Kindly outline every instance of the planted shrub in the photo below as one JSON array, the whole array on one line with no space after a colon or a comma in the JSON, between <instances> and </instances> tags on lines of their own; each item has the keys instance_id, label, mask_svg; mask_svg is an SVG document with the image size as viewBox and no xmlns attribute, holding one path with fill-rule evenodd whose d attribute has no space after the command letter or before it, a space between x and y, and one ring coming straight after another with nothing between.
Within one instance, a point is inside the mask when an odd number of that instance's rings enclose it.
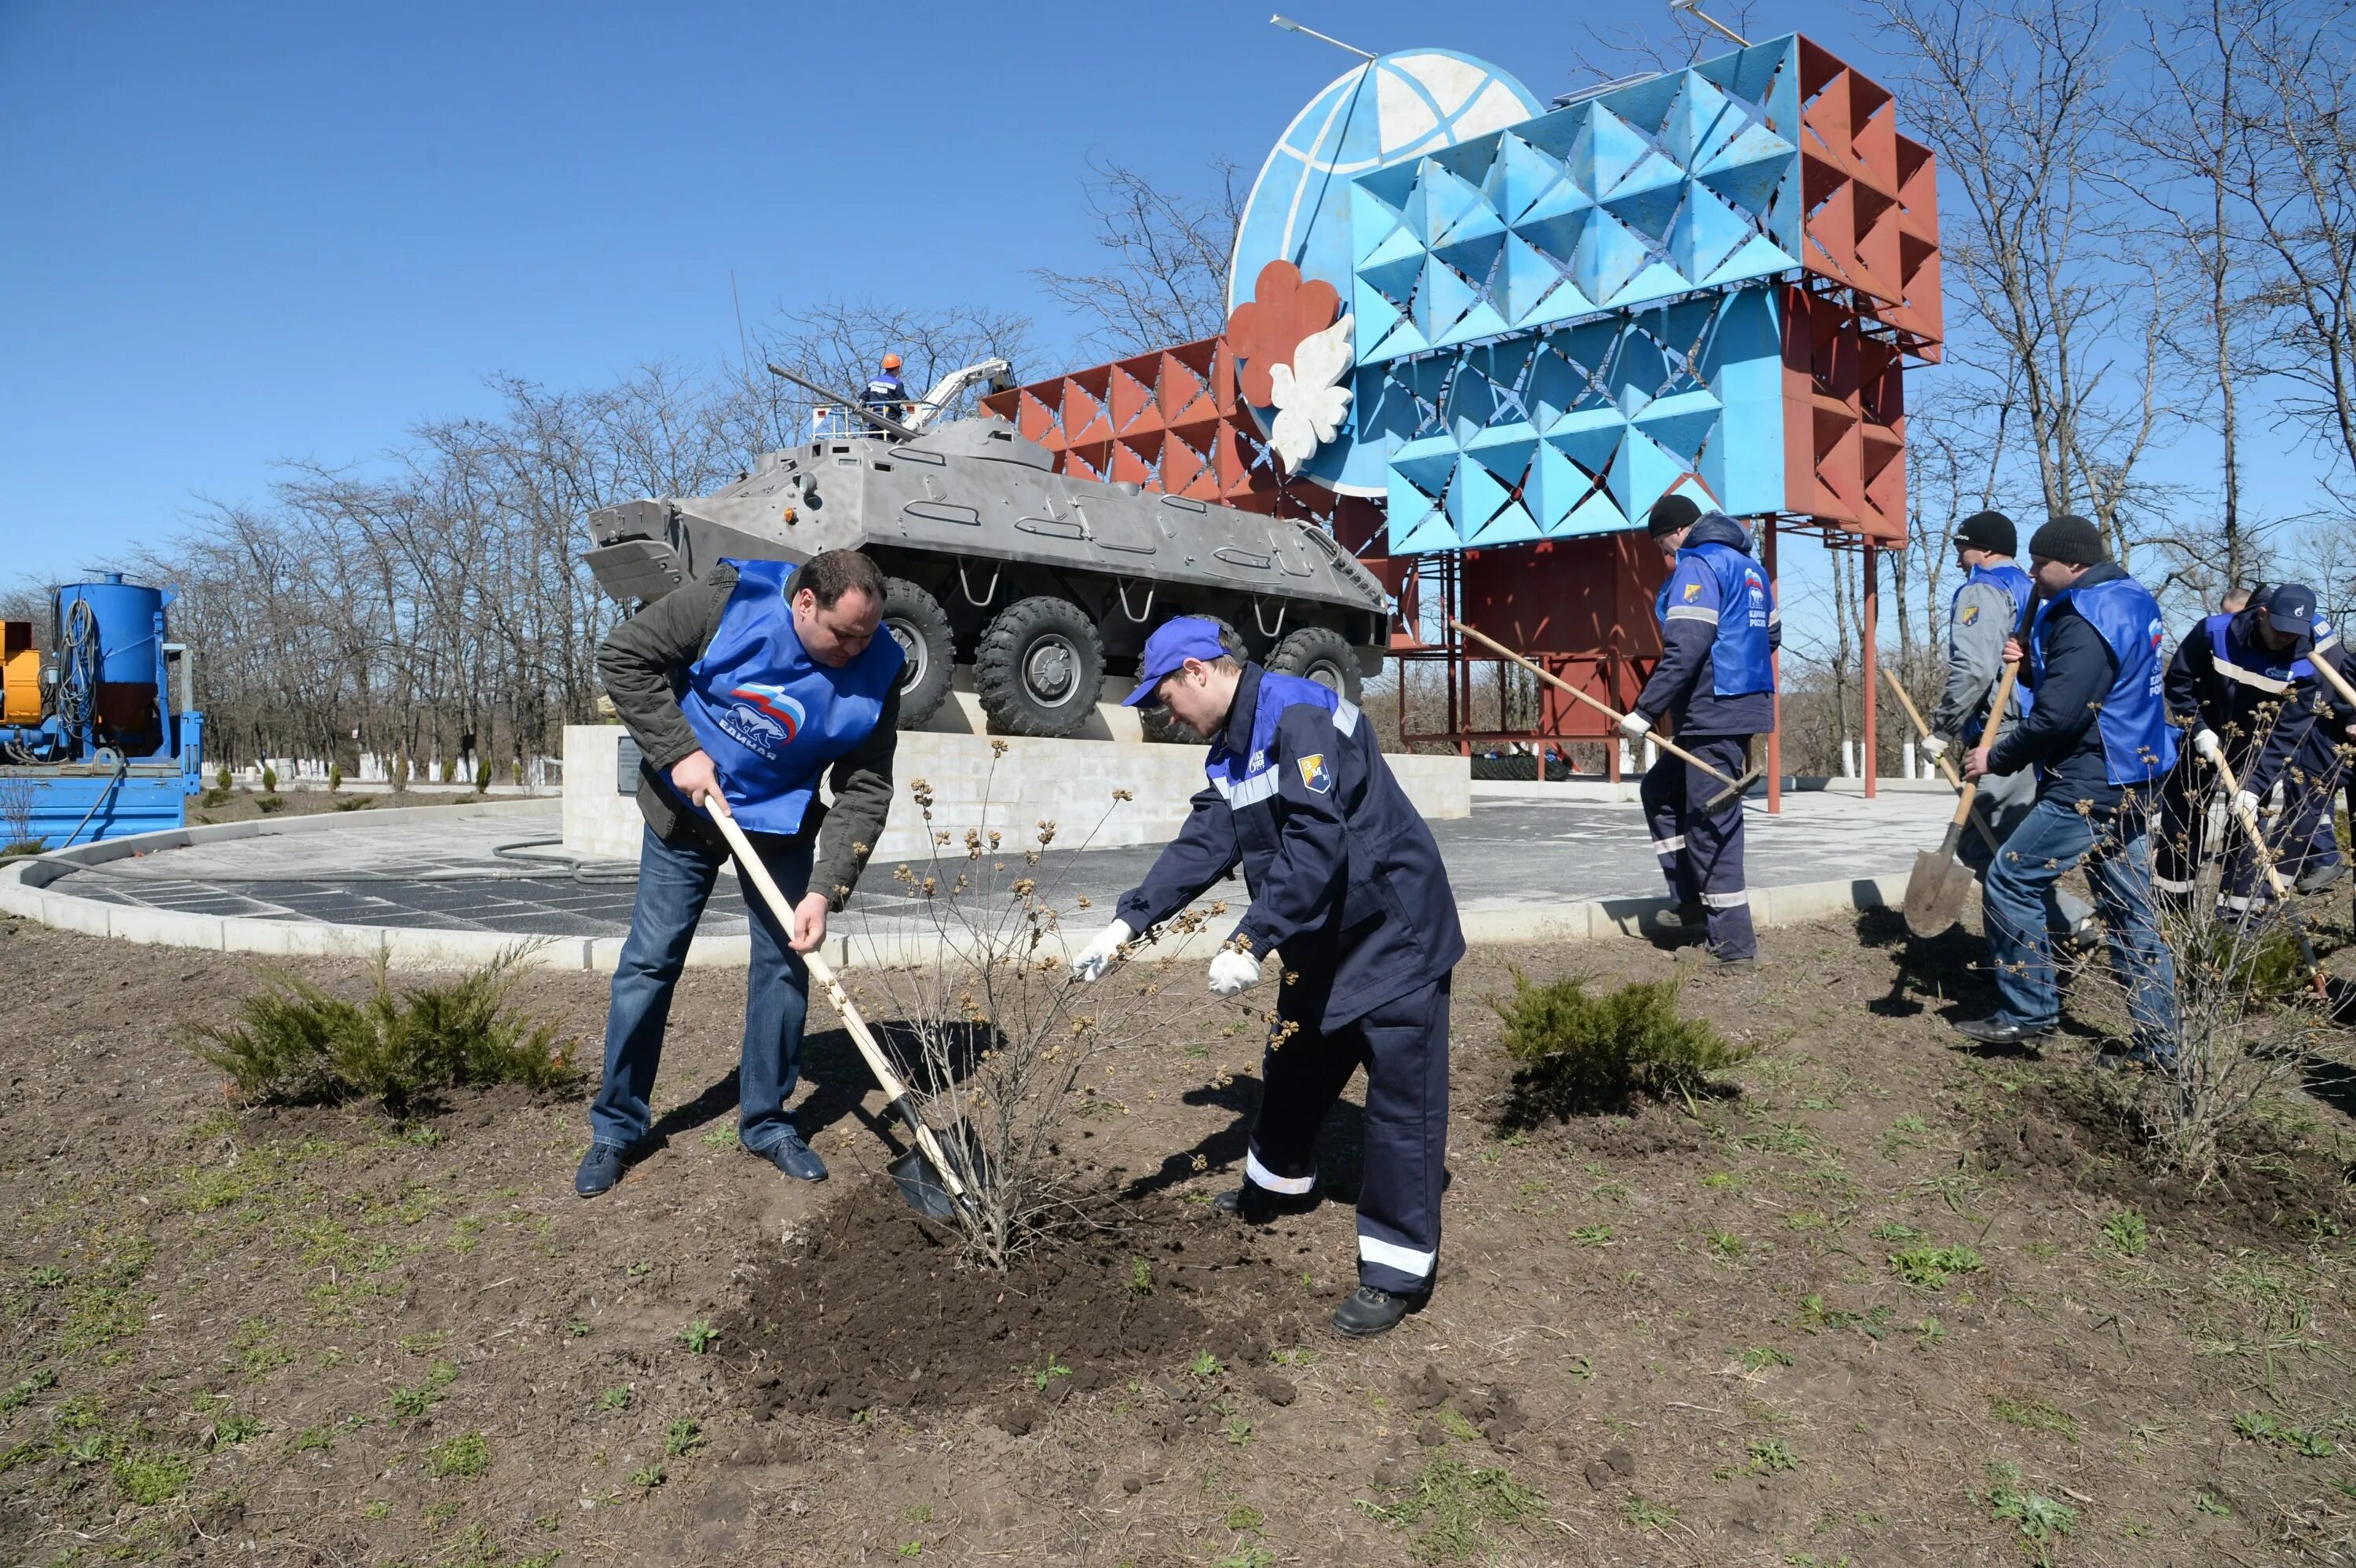
<instances>
[{"instance_id":1,"label":"planted shrub","mask_svg":"<svg viewBox=\"0 0 2356 1568\"><path fill-rule=\"evenodd\" d=\"M1633 1095L1689 1098L1712 1092L1711 1076L1746 1061L1756 1048L1725 1040L1708 1020L1685 1018L1676 1010L1681 980L1632 983L1601 994L1590 994L1591 977L1577 976L1537 986L1515 969L1512 997L1490 1001L1505 1021L1505 1049L1519 1063L1507 1109L1507 1121L1524 1125L1623 1104Z\"/></svg>"},{"instance_id":2,"label":"planted shrub","mask_svg":"<svg viewBox=\"0 0 2356 1568\"><path fill-rule=\"evenodd\" d=\"M536 1089L556 1088L575 1077L554 1022L528 1017L511 1004L517 955L511 954L459 978L396 991L380 960L370 993L358 1002L343 999L294 975L275 972L265 989L248 998L236 1025L204 1028L198 1054L226 1072L245 1098L317 1104L376 1097L395 1115L434 1089L517 1083Z\"/></svg>"}]
</instances>

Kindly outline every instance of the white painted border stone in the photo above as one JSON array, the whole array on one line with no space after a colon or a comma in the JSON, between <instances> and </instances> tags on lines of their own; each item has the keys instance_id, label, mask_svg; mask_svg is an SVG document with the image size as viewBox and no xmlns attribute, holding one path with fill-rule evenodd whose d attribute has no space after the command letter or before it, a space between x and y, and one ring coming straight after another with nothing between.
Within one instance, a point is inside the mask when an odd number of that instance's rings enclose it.
<instances>
[{"instance_id":1,"label":"white painted border stone","mask_svg":"<svg viewBox=\"0 0 2356 1568\"><path fill-rule=\"evenodd\" d=\"M157 850L266 835L328 830L341 819L326 815L267 822L211 825L118 838L40 858L0 863L0 912L60 930L146 944L277 956L378 957L395 969L420 970L476 965L511 951L530 965L611 974L619 961L622 937L526 937L469 930L358 926L153 910L89 899L53 890L59 860L89 865ZM1464 911L1462 919L1467 942L1476 945L1564 944L1651 935L1670 900L1625 898ZM1751 890L1753 923L1762 928L1802 923L1847 911L1899 906L1907 877L1896 874ZM855 922L839 923L824 951L838 969L904 967L937 962L949 945L935 933L864 931ZM697 934L685 961L694 967L744 967L749 961L749 937ZM546 799L371 812L370 818L447 818L455 815L516 815L544 810ZM1215 950L1226 933L1208 928L1174 943L1145 949L1149 961L1200 959Z\"/></svg>"}]
</instances>

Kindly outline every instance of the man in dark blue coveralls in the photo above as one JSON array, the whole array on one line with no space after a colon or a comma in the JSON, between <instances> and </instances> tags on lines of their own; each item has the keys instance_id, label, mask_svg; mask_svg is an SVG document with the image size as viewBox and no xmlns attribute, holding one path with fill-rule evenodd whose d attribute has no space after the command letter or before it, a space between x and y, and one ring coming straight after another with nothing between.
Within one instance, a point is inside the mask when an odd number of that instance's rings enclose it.
<instances>
[{"instance_id":1,"label":"man in dark blue coveralls","mask_svg":"<svg viewBox=\"0 0 2356 1568\"><path fill-rule=\"evenodd\" d=\"M2210 615L2179 643L2162 681L2169 720L2187 732L2188 741L2160 788L2160 836L2153 849L2153 885L2163 901L2180 910L2195 890L2220 757L2233 771L2245 805L2254 814L2280 780L2288 784L2286 809L2274 830L2270 849L2277 862L2302 874L2302 892L2327 884L2339 861L2328 808L2339 773L2329 710L2313 661L2339 656L2339 643L2328 622L2317 617L2314 592L2297 583L2259 589L2245 609ZM2258 866L2242 832L2229 825L2219 900L2229 914L2247 913L2257 896Z\"/></svg>"},{"instance_id":2,"label":"man in dark blue coveralls","mask_svg":"<svg viewBox=\"0 0 2356 1568\"><path fill-rule=\"evenodd\" d=\"M1764 572L1751 557L1749 534L1719 512L1702 514L1691 498L1676 493L1655 502L1648 516L1648 532L1675 566L1655 603L1665 651L1620 731L1639 741L1665 716L1671 718L1677 744L1731 778L1745 773L1751 737L1774 728L1773 653L1780 645L1780 615ZM1655 849L1679 909L1662 922L1690 934L1706 931L1710 962L1719 967L1755 966L1756 944L1743 868L1743 818L1739 795L1706 807L1723 782L1664 752L1644 776L1639 789Z\"/></svg>"},{"instance_id":3,"label":"man in dark blue coveralls","mask_svg":"<svg viewBox=\"0 0 2356 1568\"><path fill-rule=\"evenodd\" d=\"M1258 983L1271 951L1280 948L1283 979L1264 1066L1264 1096L1248 1145L1243 1185L1215 1200L1222 1210L1255 1224L1311 1209L1318 1200L1314 1139L1355 1068L1366 1067L1363 1174L1357 1214L1360 1287L1333 1314L1335 1329L1355 1338L1383 1333L1428 1301L1436 1268L1447 1125L1450 982L1464 945L1452 892L1432 837L1383 760L1370 721L1328 687L1226 656L1213 621L1180 617L1149 637L1130 705L1157 704L1211 740L1205 788L1193 797L1192 814L1141 885L1121 898L1116 920L1074 959L1076 976L1092 982L1141 933L1177 912L1241 862L1252 902L1208 971L1212 993L1230 997Z\"/></svg>"}]
</instances>

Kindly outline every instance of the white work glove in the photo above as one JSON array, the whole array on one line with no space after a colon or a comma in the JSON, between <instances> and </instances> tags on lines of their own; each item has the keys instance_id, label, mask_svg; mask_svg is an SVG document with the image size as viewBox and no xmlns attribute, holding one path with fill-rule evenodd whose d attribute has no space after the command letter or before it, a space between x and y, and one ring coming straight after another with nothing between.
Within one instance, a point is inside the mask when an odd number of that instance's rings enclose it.
<instances>
[{"instance_id":1,"label":"white work glove","mask_svg":"<svg viewBox=\"0 0 2356 1568\"><path fill-rule=\"evenodd\" d=\"M1237 996L1257 985L1261 977L1260 965L1250 955L1228 948L1221 950L1210 963L1208 976L1208 989L1214 996L1225 998Z\"/></svg>"},{"instance_id":2,"label":"white work glove","mask_svg":"<svg viewBox=\"0 0 2356 1568\"><path fill-rule=\"evenodd\" d=\"M2233 808L2237 816L2254 817L2259 808L2259 796L2254 793L2245 789L2236 794L2233 800Z\"/></svg>"},{"instance_id":3,"label":"white work glove","mask_svg":"<svg viewBox=\"0 0 2356 1568\"><path fill-rule=\"evenodd\" d=\"M1922 738L1919 746L1919 752L1926 763L1936 764L1951 746L1949 741L1936 735Z\"/></svg>"},{"instance_id":4,"label":"white work glove","mask_svg":"<svg viewBox=\"0 0 2356 1568\"><path fill-rule=\"evenodd\" d=\"M1618 720L1617 728L1622 734L1632 741L1642 740L1652 729L1651 721L1636 712L1631 711Z\"/></svg>"},{"instance_id":5,"label":"white work glove","mask_svg":"<svg viewBox=\"0 0 2356 1568\"><path fill-rule=\"evenodd\" d=\"M1102 931L1072 961L1071 969L1074 977L1084 982L1093 982L1101 977L1121 947L1133 939L1135 933L1126 922L1117 919Z\"/></svg>"},{"instance_id":6,"label":"white work glove","mask_svg":"<svg viewBox=\"0 0 2356 1568\"><path fill-rule=\"evenodd\" d=\"M2191 746L2197 755L2213 763L2220 759L2222 752L2221 740L2212 730L2204 727L2196 731L2191 739Z\"/></svg>"}]
</instances>

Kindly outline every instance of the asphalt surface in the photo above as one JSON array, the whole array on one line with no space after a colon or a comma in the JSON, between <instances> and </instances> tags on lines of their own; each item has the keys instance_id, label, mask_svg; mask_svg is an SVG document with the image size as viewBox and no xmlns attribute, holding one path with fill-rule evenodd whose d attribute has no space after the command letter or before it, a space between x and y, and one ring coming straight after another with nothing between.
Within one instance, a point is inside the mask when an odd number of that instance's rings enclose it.
<instances>
[{"instance_id":1,"label":"asphalt surface","mask_svg":"<svg viewBox=\"0 0 2356 1568\"><path fill-rule=\"evenodd\" d=\"M437 823L371 823L359 815L323 831L193 845L74 871L50 890L125 905L278 921L475 931L526 936L620 936L627 931L636 867L623 862L575 862L558 846L559 811L552 802L545 812ZM1641 813L1633 804L1477 798L1470 817L1431 824L1462 907L1468 912L1529 910L1585 900L1659 896L1665 890ZM1845 794L1787 794L1781 816L1749 803L1748 880L1758 888L1904 871L1916 850L1934 845L1952 803L1941 795L1890 792L1872 804ZM964 876L969 918L1004 908L1016 880L1030 877L1055 908L1076 912L1082 898L1108 919L1112 903L1148 871L1157 849L1050 850L1033 866L1014 853L968 861L961 851L944 850L938 865L873 865L837 929L846 933L931 930L941 906L939 893ZM708 934L737 935L745 929L744 905L733 879L721 879L703 921ZM1243 900L1239 877L1205 896ZM920 883L929 875L937 884L929 911Z\"/></svg>"}]
</instances>

